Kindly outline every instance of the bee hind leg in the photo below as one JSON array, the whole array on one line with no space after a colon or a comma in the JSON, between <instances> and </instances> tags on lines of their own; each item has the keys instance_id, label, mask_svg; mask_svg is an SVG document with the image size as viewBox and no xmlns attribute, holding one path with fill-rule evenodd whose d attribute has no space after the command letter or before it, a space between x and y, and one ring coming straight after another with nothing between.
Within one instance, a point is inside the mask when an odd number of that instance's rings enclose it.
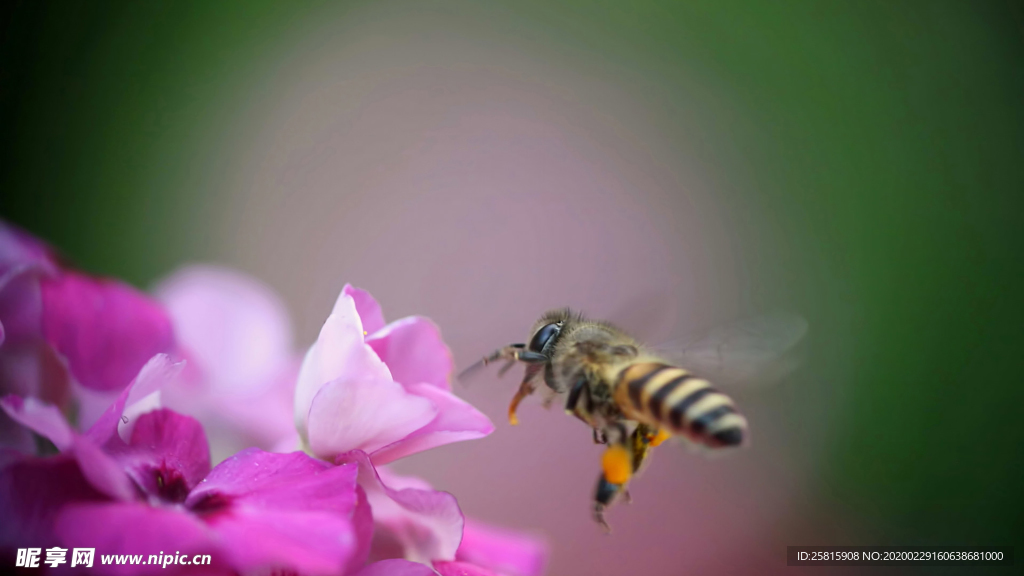
<instances>
[{"instance_id":1,"label":"bee hind leg","mask_svg":"<svg viewBox=\"0 0 1024 576\"><path fill-rule=\"evenodd\" d=\"M605 510L614 503L617 498L621 496L628 498L628 492L626 487L635 469L633 454L626 443L628 438L623 432L620 426L616 426L620 433L617 441L609 445L602 458L602 473L598 480L594 498L594 520L610 533L610 528L604 517ZM607 434L602 431L602 435L607 439Z\"/></svg>"},{"instance_id":2,"label":"bee hind leg","mask_svg":"<svg viewBox=\"0 0 1024 576\"><path fill-rule=\"evenodd\" d=\"M611 528L604 516L605 511L614 501L621 489L621 485L612 484L602 475L598 481L595 494L593 510L593 515L596 522L604 529L605 533L611 533Z\"/></svg>"}]
</instances>

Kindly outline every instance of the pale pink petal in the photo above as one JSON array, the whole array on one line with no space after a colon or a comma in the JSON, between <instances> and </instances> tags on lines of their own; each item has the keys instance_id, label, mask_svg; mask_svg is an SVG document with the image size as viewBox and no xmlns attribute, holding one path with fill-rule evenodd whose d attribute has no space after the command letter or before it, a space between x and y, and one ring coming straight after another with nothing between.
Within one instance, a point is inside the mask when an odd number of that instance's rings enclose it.
<instances>
[{"instance_id":1,"label":"pale pink petal","mask_svg":"<svg viewBox=\"0 0 1024 576\"><path fill-rule=\"evenodd\" d=\"M131 407L140 401L144 401L152 394L176 378L184 366L182 362L174 362L165 354L156 354L146 363L132 382L121 393L84 435L90 441L99 446L104 446L116 436L119 431L130 433L130 426L134 425L135 419L124 422L123 418L127 407Z\"/></svg>"},{"instance_id":2,"label":"pale pink petal","mask_svg":"<svg viewBox=\"0 0 1024 576\"><path fill-rule=\"evenodd\" d=\"M60 512L55 523L55 532L58 539L65 547L84 547L96 549L94 567L97 572L112 574L159 574L167 572L159 565L101 565L100 554L141 554L145 563L151 555L180 552L191 557L196 554L210 554L214 567L226 565L224 556L217 547L215 533L197 517L180 508L168 507L154 507L141 503L116 503L72 504Z\"/></svg>"},{"instance_id":3,"label":"pale pink petal","mask_svg":"<svg viewBox=\"0 0 1024 576\"><path fill-rule=\"evenodd\" d=\"M297 449L300 444L294 423L292 406L299 363L297 359L276 372L269 372L262 376L270 385L260 385L256 393L214 392L205 395L207 403L206 409L200 410L198 416L211 440L211 448L215 461L219 461L243 449L255 446L272 452L290 452ZM179 397L182 389L176 385L161 394L163 402L172 407L181 405Z\"/></svg>"},{"instance_id":4,"label":"pale pink petal","mask_svg":"<svg viewBox=\"0 0 1024 576\"><path fill-rule=\"evenodd\" d=\"M430 567L423 564L401 559L390 559L376 562L367 566L353 576L437 576L438 573Z\"/></svg>"},{"instance_id":5,"label":"pale pink petal","mask_svg":"<svg viewBox=\"0 0 1024 576\"><path fill-rule=\"evenodd\" d=\"M64 416L56 407L31 397L25 398L14 395L7 395L0 402L0 407L11 418L40 435L48 439L61 451L65 451L71 447L73 440L73 432Z\"/></svg>"},{"instance_id":6,"label":"pale pink petal","mask_svg":"<svg viewBox=\"0 0 1024 576\"><path fill-rule=\"evenodd\" d=\"M437 409L428 399L408 393L401 385L386 378L354 380L336 380L323 386L312 402L308 420L309 446L317 457L329 459L339 454L354 450L373 451L401 440L431 422L437 414Z\"/></svg>"},{"instance_id":7,"label":"pale pink petal","mask_svg":"<svg viewBox=\"0 0 1024 576\"><path fill-rule=\"evenodd\" d=\"M498 576L497 574L485 568L466 562L444 562L436 561L432 564L440 576Z\"/></svg>"},{"instance_id":8,"label":"pale pink petal","mask_svg":"<svg viewBox=\"0 0 1024 576\"><path fill-rule=\"evenodd\" d=\"M385 323L381 308L375 299L366 291L347 284L343 288L342 293L352 297L356 308L362 322L363 328L367 334L371 335L384 327Z\"/></svg>"},{"instance_id":9,"label":"pale pink petal","mask_svg":"<svg viewBox=\"0 0 1024 576\"><path fill-rule=\"evenodd\" d=\"M96 279L71 271L65 271L58 276L41 280L43 310L42 327L44 336L67 360L72 374L83 386L99 390L116 390L125 387L154 354L173 351L174 342L170 320L160 306L126 284L106 279Z\"/></svg>"},{"instance_id":10,"label":"pale pink petal","mask_svg":"<svg viewBox=\"0 0 1024 576\"><path fill-rule=\"evenodd\" d=\"M82 431L87 430L92 427L107 410L120 396L123 390L107 391L98 391L87 388L71 381L71 387L77 419L77 430Z\"/></svg>"},{"instance_id":11,"label":"pale pink petal","mask_svg":"<svg viewBox=\"0 0 1024 576\"><path fill-rule=\"evenodd\" d=\"M378 526L386 530L403 546L406 558L413 561L453 560L462 537L464 519L455 497L445 492L416 488L393 489L385 485L365 454L358 450L338 457L338 462L355 462L359 464L359 483L365 491L373 511L373 517Z\"/></svg>"},{"instance_id":12,"label":"pale pink petal","mask_svg":"<svg viewBox=\"0 0 1024 576\"><path fill-rule=\"evenodd\" d=\"M194 265L182 268L160 283L154 292L171 317L178 343L201 373L210 392L243 396L257 396L270 382L267 377L291 363L292 331L286 307L271 289L255 279L236 271L216 266Z\"/></svg>"},{"instance_id":13,"label":"pale pink petal","mask_svg":"<svg viewBox=\"0 0 1024 576\"><path fill-rule=\"evenodd\" d=\"M437 415L431 422L402 439L371 454L374 464L384 464L427 449L459 441L481 438L493 432L494 426L488 418L468 403L448 392L428 384L419 384L405 387L409 392L428 400L437 408Z\"/></svg>"},{"instance_id":14,"label":"pale pink petal","mask_svg":"<svg viewBox=\"0 0 1024 576\"><path fill-rule=\"evenodd\" d=\"M324 323L316 343L309 349L302 363L295 392L294 410L296 427L306 440L310 438L306 436L308 419L312 402L322 386L334 380L356 380L365 381L390 380L391 376L387 367L370 347L364 343L363 326L356 310L352 296L343 293L339 296L332 313Z\"/></svg>"},{"instance_id":15,"label":"pale pink petal","mask_svg":"<svg viewBox=\"0 0 1024 576\"><path fill-rule=\"evenodd\" d=\"M467 517L462 541L456 556L457 560L468 562L510 576L538 576L543 573L548 553L548 548L544 540L531 535L489 525Z\"/></svg>"},{"instance_id":16,"label":"pale pink petal","mask_svg":"<svg viewBox=\"0 0 1024 576\"><path fill-rule=\"evenodd\" d=\"M423 383L427 383L445 390L450 390L450 376L454 365L450 350L444 342L437 326L426 317L412 316L393 322L367 339L367 343L387 365L394 380L408 386Z\"/></svg>"},{"instance_id":17,"label":"pale pink petal","mask_svg":"<svg viewBox=\"0 0 1024 576\"><path fill-rule=\"evenodd\" d=\"M200 423L193 418L179 414L167 409L161 409L146 413L139 417L132 432L129 444L133 451L147 456L142 459L148 469L149 474L138 476L135 481L149 493L156 494L164 487L155 485L156 480L151 471L155 468L164 473L172 472L183 480L183 487L191 490L210 470L210 454L204 431ZM161 484L167 482L167 478L163 477Z\"/></svg>"}]
</instances>

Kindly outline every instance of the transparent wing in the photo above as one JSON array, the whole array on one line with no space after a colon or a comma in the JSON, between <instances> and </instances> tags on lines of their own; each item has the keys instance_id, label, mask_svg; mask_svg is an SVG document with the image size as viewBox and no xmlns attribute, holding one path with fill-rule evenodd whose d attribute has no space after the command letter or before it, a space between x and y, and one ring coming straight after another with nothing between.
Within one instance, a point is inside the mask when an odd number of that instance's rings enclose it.
<instances>
[{"instance_id":1,"label":"transparent wing","mask_svg":"<svg viewBox=\"0 0 1024 576\"><path fill-rule=\"evenodd\" d=\"M800 362L797 346L808 331L808 323L802 316L789 313L774 313L737 321L715 328L694 341L674 340L654 348L656 352L677 363L681 367L717 383L733 386L760 387L776 383L799 366Z\"/></svg>"}]
</instances>

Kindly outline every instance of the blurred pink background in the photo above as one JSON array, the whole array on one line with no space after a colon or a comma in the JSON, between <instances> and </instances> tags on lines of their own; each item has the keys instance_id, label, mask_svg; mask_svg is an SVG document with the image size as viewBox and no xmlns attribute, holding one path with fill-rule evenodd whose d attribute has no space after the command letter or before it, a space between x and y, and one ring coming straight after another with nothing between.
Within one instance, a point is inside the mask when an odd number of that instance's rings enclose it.
<instances>
[{"instance_id":1,"label":"blurred pink background","mask_svg":"<svg viewBox=\"0 0 1024 576\"><path fill-rule=\"evenodd\" d=\"M751 277L734 234L731 213L713 200L724 184L739 185L739 176L709 173L687 161L689 148L709 143L688 141L678 126L666 132L658 114L669 98L658 85L637 76L633 85L621 81L628 71L586 68L572 53L506 33L499 18L475 18L473 9L445 19L413 8L399 13L372 7L306 35L263 76L252 103L240 111L222 195L207 199L200 215L215 232L205 249L212 259L236 265L266 281L290 303L301 343L311 343L345 281L372 291L390 320L409 314L426 314L439 324L461 368L500 345L524 340L533 321L546 309L568 305L599 317L632 315L648 339L666 339L786 301L765 301L757 287L780 280ZM546 535L553 549L549 575L722 573L781 571L786 544L772 535L795 519L807 456L787 452L787 433L771 416L772 392L736 396L752 421L753 449L714 459L692 454L683 446L665 446L632 489L634 503L609 512L614 534L606 537L591 519L590 504L601 453L584 426L556 409L544 413L536 398L524 404L519 427L510 427L504 415L521 373L517 369L499 381L490 373L456 390L490 416L498 430L486 439L443 447L398 463L399 472L419 475L456 495L468 515Z\"/></svg>"}]
</instances>

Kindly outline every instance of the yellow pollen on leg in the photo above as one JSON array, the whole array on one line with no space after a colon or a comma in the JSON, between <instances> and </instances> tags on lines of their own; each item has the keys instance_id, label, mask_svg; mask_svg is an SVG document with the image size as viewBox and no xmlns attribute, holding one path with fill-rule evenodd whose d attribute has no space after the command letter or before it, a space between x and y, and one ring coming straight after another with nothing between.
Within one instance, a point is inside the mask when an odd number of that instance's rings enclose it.
<instances>
[{"instance_id":1,"label":"yellow pollen on leg","mask_svg":"<svg viewBox=\"0 0 1024 576\"><path fill-rule=\"evenodd\" d=\"M652 447L656 447L671 437L672 435L663 430L659 430L656 435L652 436L649 441L649 443Z\"/></svg>"},{"instance_id":2,"label":"yellow pollen on leg","mask_svg":"<svg viewBox=\"0 0 1024 576\"><path fill-rule=\"evenodd\" d=\"M602 458L602 466L605 478L609 483L616 484L625 484L630 478L632 474L632 459L630 454L625 447L618 445L613 445L606 450Z\"/></svg>"},{"instance_id":3,"label":"yellow pollen on leg","mask_svg":"<svg viewBox=\"0 0 1024 576\"><path fill-rule=\"evenodd\" d=\"M508 414L509 423L514 426L518 425L518 419L516 413L516 406L510 406Z\"/></svg>"}]
</instances>

